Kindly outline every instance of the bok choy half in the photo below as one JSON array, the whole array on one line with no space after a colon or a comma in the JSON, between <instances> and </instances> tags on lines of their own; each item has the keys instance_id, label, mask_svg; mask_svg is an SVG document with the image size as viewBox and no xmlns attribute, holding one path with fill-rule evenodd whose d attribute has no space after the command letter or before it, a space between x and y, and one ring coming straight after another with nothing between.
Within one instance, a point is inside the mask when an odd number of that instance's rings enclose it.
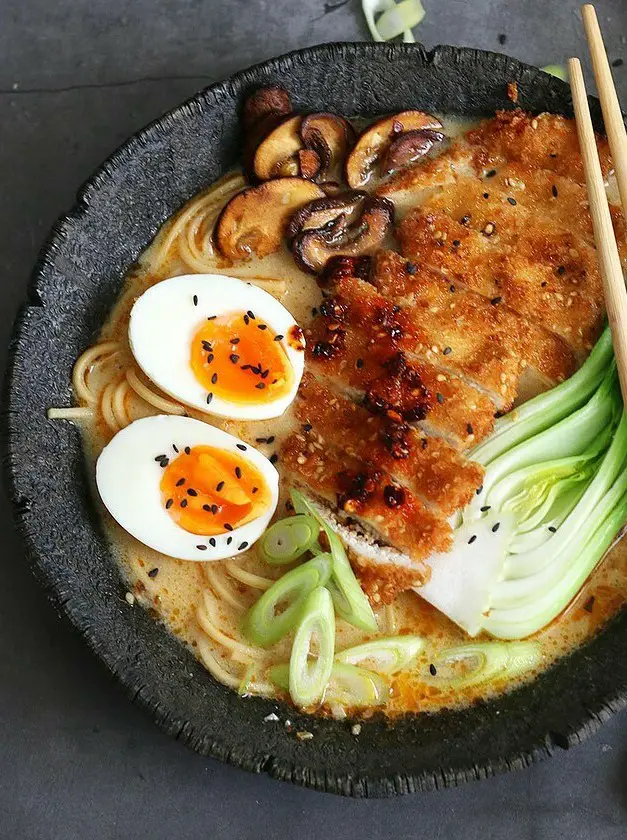
<instances>
[{"instance_id":1,"label":"bok choy half","mask_svg":"<svg viewBox=\"0 0 627 840\"><path fill-rule=\"evenodd\" d=\"M431 557L432 578L416 591L474 637L481 629L500 639L520 639L539 631L563 611L613 543L627 520L627 418L624 414L609 332L607 328L581 369L567 381L527 402L496 422L494 434L469 454L486 468L483 485L459 519L451 552Z\"/></svg>"}]
</instances>

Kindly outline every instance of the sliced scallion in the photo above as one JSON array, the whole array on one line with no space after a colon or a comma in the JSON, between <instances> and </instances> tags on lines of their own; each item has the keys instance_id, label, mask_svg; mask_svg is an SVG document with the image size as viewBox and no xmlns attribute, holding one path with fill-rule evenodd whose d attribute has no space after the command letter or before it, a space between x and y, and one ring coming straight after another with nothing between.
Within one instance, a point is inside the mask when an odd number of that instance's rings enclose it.
<instances>
[{"instance_id":1,"label":"sliced scallion","mask_svg":"<svg viewBox=\"0 0 627 840\"><path fill-rule=\"evenodd\" d=\"M330 554L321 554L285 574L263 593L247 614L244 623L244 633L253 643L265 647L274 644L295 627L301 617L308 597L317 587L324 586L329 579L332 570L333 562Z\"/></svg>"},{"instance_id":2,"label":"sliced scallion","mask_svg":"<svg viewBox=\"0 0 627 840\"><path fill-rule=\"evenodd\" d=\"M370 32L374 40L380 42L390 40L402 34L404 43L413 43L415 40L411 30L421 22L425 15L425 11L420 0L402 0L398 3L393 0L362 0L362 9Z\"/></svg>"},{"instance_id":3,"label":"sliced scallion","mask_svg":"<svg viewBox=\"0 0 627 840\"><path fill-rule=\"evenodd\" d=\"M382 638L361 644L341 651L336 654L336 662L362 666L380 673L393 674L410 666L424 647L423 637L412 635Z\"/></svg>"},{"instance_id":4,"label":"sliced scallion","mask_svg":"<svg viewBox=\"0 0 627 840\"><path fill-rule=\"evenodd\" d=\"M455 689L460 689L483 684L495 678L504 677L514 677L534 668L540 663L542 656L539 644L534 641L469 643L446 649L440 653L434 662L438 682Z\"/></svg>"},{"instance_id":5,"label":"sliced scallion","mask_svg":"<svg viewBox=\"0 0 627 840\"><path fill-rule=\"evenodd\" d=\"M267 562L274 565L281 565L293 562L316 545L320 529L318 521L311 516L304 514L300 514L277 521L266 531L260 541L260 553L263 559Z\"/></svg>"},{"instance_id":6,"label":"sliced scallion","mask_svg":"<svg viewBox=\"0 0 627 840\"><path fill-rule=\"evenodd\" d=\"M295 635L290 657L289 674L289 689L291 698L296 705L303 708L317 704L322 700L332 670L335 639L335 617L332 599L328 591L320 585L308 595L302 613Z\"/></svg>"},{"instance_id":7,"label":"sliced scallion","mask_svg":"<svg viewBox=\"0 0 627 840\"><path fill-rule=\"evenodd\" d=\"M292 502L297 513L309 514L319 522L327 537L333 561L332 577L327 587L331 593L337 613L341 618L355 626L369 632L377 631L376 618L368 600L354 574L341 541L337 535L319 514L303 494L292 488L291 493Z\"/></svg>"},{"instance_id":8,"label":"sliced scallion","mask_svg":"<svg viewBox=\"0 0 627 840\"><path fill-rule=\"evenodd\" d=\"M386 704L389 694L389 683L378 674L360 667L335 661L331 670L331 674L324 696L324 703L351 708L382 705ZM272 667L268 675L272 683L285 692L289 690L289 666L286 662Z\"/></svg>"},{"instance_id":9,"label":"sliced scallion","mask_svg":"<svg viewBox=\"0 0 627 840\"><path fill-rule=\"evenodd\" d=\"M552 64L539 68L544 72L557 78L563 81L567 81L567 73L566 68L562 65Z\"/></svg>"}]
</instances>

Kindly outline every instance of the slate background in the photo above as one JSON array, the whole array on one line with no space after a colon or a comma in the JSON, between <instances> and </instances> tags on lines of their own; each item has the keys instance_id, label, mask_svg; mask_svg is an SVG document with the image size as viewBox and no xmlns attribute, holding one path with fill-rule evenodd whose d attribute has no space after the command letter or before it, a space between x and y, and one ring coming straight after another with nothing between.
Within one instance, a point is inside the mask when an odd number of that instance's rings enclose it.
<instances>
[{"instance_id":1,"label":"slate background","mask_svg":"<svg viewBox=\"0 0 627 840\"><path fill-rule=\"evenodd\" d=\"M181 840L293 837L310 840L326 837L427 838L448 840L505 837L509 840L613 840L627 835L627 713L618 716L582 746L520 772L450 790L385 801L351 801L296 788L201 758L159 732L144 713L133 707L46 600L26 566L21 545L13 531L6 496L0 496L0 840ZM0 368L4 365L11 325L40 245L56 217L71 206L77 188L107 155L132 133L203 86L251 64L292 49L324 41L368 39L356 0L57 0L0 0ZM428 13L416 36L428 46L449 43L499 50L537 65L561 62L570 54L586 55L575 1L559 0L423 0ZM627 3L623 0L602 0L597 6L612 59L627 58ZM627 103L627 64L614 70L623 101Z\"/></svg>"}]
</instances>

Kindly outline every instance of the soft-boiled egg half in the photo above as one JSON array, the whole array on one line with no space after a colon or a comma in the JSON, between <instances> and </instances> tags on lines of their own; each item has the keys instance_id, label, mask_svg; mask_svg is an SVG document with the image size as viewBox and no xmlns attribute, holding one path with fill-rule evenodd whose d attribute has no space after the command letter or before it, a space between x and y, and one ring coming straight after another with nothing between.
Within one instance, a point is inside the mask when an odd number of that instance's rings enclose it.
<instances>
[{"instance_id":1,"label":"soft-boiled egg half","mask_svg":"<svg viewBox=\"0 0 627 840\"><path fill-rule=\"evenodd\" d=\"M113 517L127 532L146 545L166 555L180 559L202 561L225 559L244 551L262 535L277 506L279 477L275 468L262 454L239 439L204 422L185 417L158 415L137 420L116 434L99 456L96 467L96 482L102 501Z\"/></svg>"},{"instance_id":2,"label":"soft-boiled egg half","mask_svg":"<svg viewBox=\"0 0 627 840\"><path fill-rule=\"evenodd\" d=\"M177 276L160 282L149 289L135 302L130 315L129 340L134 357L146 375L165 392L186 405L222 417L245 419L266 419L280 416L294 399L302 376L304 365L304 340L302 331L286 308L268 293L248 282L227 276L206 274Z\"/></svg>"}]
</instances>

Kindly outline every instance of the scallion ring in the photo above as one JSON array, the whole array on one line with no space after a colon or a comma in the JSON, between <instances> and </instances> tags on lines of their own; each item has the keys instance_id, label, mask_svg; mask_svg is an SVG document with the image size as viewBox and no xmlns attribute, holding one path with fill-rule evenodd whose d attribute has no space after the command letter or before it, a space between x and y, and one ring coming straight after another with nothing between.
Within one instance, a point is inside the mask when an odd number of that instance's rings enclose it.
<instances>
[{"instance_id":1,"label":"scallion ring","mask_svg":"<svg viewBox=\"0 0 627 840\"><path fill-rule=\"evenodd\" d=\"M298 707L305 708L318 704L323 698L332 670L335 639L335 616L332 598L324 587L319 586L307 597L295 635L290 658L289 673L289 689L291 698Z\"/></svg>"},{"instance_id":2,"label":"scallion ring","mask_svg":"<svg viewBox=\"0 0 627 840\"><path fill-rule=\"evenodd\" d=\"M246 636L255 644L264 647L274 644L294 628L302 616L304 607L308 597L317 587L324 586L329 579L332 569L332 557L328 554L321 554L285 574L266 590L252 607L245 618L243 630Z\"/></svg>"},{"instance_id":3,"label":"scallion ring","mask_svg":"<svg viewBox=\"0 0 627 840\"><path fill-rule=\"evenodd\" d=\"M320 527L318 521L311 516L304 514L298 514L275 522L263 535L260 541L260 554L265 561L273 565L281 565L291 563L300 557L317 543Z\"/></svg>"},{"instance_id":4,"label":"scallion ring","mask_svg":"<svg viewBox=\"0 0 627 840\"><path fill-rule=\"evenodd\" d=\"M536 667L540 662L542 657L540 648L537 642L530 641L510 642L510 643L494 641L465 644L442 651L433 663L435 667L438 680L451 688L460 689L482 684L499 677L512 678Z\"/></svg>"},{"instance_id":5,"label":"scallion ring","mask_svg":"<svg viewBox=\"0 0 627 840\"><path fill-rule=\"evenodd\" d=\"M335 658L337 662L354 665L359 665L377 672L387 674L393 674L409 667L423 649L425 643L422 637L414 635L406 635L376 639L338 652Z\"/></svg>"},{"instance_id":6,"label":"scallion ring","mask_svg":"<svg viewBox=\"0 0 627 840\"><path fill-rule=\"evenodd\" d=\"M335 661L333 665L327 687L324 696L324 702L349 708L378 706L386 704L389 694L389 683L380 675L366 669ZM281 690L289 692L289 663L282 663L271 668L268 673L269 680Z\"/></svg>"},{"instance_id":7,"label":"scallion ring","mask_svg":"<svg viewBox=\"0 0 627 840\"><path fill-rule=\"evenodd\" d=\"M295 512L312 516L319 522L327 537L333 561L333 567L332 578L327 587L331 593L337 613L342 618L353 625L368 632L372 632L377 630L376 618L368 600L355 576L341 541L337 535L319 514L315 508L304 495L297 490L291 489L291 497Z\"/></svg>"}]
</instances>

